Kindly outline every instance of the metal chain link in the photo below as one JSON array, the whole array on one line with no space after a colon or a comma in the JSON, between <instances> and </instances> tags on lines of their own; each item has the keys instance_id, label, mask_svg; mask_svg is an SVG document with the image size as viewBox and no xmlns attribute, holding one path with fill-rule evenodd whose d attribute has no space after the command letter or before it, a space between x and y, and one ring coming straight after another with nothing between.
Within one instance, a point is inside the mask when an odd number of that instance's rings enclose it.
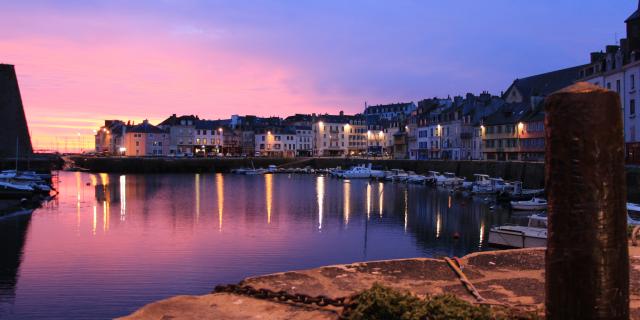
<instances>
[{"instance_id":1,"label":"metal chain link","mask_svg":"<svg viewBox=\"0 0 640 320\"><path fill-rule=\"evenodd\" d=\"M229 293L267 300L276 300L280 302L290 302L310 305L314 304L320 307L332 306L334 307L343 308L340 317L344 320L351 311L358 305L354 302L358 295L354 295L349 297L345 297L331 298L323 295L315 296L310 296L305 294L295 293L293 294L283 290L279 291L275 291L263 288L257 289L249 285L231 284L226 285L219 285L215 287L212 293Z\"/></svg>"}]
</instances>

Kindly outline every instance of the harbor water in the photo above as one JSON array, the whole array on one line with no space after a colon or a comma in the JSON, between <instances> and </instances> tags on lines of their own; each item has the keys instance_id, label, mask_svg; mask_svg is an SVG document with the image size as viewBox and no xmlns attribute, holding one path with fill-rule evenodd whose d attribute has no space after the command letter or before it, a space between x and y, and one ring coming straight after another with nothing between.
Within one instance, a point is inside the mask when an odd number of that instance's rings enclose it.
<instances>
[{"instance_id":1,"label":"harbor water","mask_svg":"<svg viewBox=\"0 0 640 320\"><path fill-rule=\"evenodd\" d=\"M0 319L106 319L126 315L150 302L181 294L201 295L210 292L216 284L236 282L249 276L359 261L416 257L462 256L468 253L486 249L485 243L490 227L522 219L499 207L491 210L491 200L484 197L461 197L431 186L363 180L342 180L320 175L276 174L250 176L227 174L184 174L130 175L61 172L56 186L60 193L56 198L31 214L0 217Z\"/></svg>"}]
</instances>

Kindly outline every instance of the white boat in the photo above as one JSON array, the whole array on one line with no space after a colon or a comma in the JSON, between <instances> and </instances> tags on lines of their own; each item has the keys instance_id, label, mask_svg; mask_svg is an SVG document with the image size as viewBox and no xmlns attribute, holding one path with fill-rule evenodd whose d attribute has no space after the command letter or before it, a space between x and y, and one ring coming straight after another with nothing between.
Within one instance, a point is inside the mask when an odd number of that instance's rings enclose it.
<instances>
[{"instance_id":1,"label":"white boat","mask_svg":"<svg viewBox=\"0 0 640 320\"><path fill-rule=\"evenodd\" d=\"M265 173L274 173L278 171L278 169L276 165L269 165L268 168L267 168Z\"/></svg>"},{"instance_id":2,"label":"white boat","mask_svg":"<svg viewBox=\"0 0 640 320\"><path fill-rule=\"evenodd\" d=\"M445 186L454 186L461 185L464 180L464 178L462 178L456 177L454 173L448 172L444 172L443 175L439 176L436 181L438 185Z\"/></svg>"},{"instance_id":3,"label":"white boat","mask_svg":"<svg viewBox=\"0 0 640 320\"><path fill-rule=\"evenodd\" d=\"M426 176L427 180L428 183L432 183L435 184L441 176L439 172L435 171L428 171Z\"/></svg>"},{"instance_id":4,"label":"white boat","mask_svg":"<svg viewBox=\"0 0 640 320\"><path fill-rule=\"evenodd\" d=\"M380 178L384 177L384 172L380 170L372 170L370 163L368 167L362 166L358 166L354 167L349 170L345 171L341 174L341 177L347 179L370 178Z\"/></svg>"},{"instance_id":5,"label":"white boat","mask_svg":"<svg viewBox=\"0 0 640 320\"><path fill-rule=\"evenodd\" d=\"M502 226L494 227L490 229L488 241L489 245L504 247L517 248L547 247L547 218L539 215L533 215L529 217L529 221L527 226Z\"/></svg>"},{"instance_id":6,"label":"white boat","mask_svg":"<svg viewBox=\"0 0 640 320\"><path fill-rule=\"evenodd\" d=\"M45 179L52 177L47 174L39 174L33 171L26 171L8 170L4 170L0 172L0 179L14 179L34 181L41 181Z\"/></svg>"},{"instance_id":7,"label":"white boat","mask_svg":"<svg viewBox=\"0 0 640 320\"><path fill-rule=\"evenodd\" d=\"M268 171L265 169L248 169L244 171L245 176L246 175L259 175L264 174Z\"/></svg>"},{"instance_id":8,"label":"white boat","mask_svg":"<svg viewBox=\"0 0 640 320\"><path fill-rule=\"evenodd\" d=\"M31 186L23 184L19 184L8 181L0 181L0 197L7 198L14 198L25 197L33 195L35 191Z\"/></svg>"},{"instance_id":9,"label":"white boat","mask_svg":"<svg viewBox=\"0 0 640 320\"><path fill-rule=\"evenodd\" d=\"M526 201L510 201L512 209L517 210L524 210L528 211L535 210L546 210L547 206L547 202L546 200L534 197L530 200Z\"/></svg>"},{"instance_id":10,"label":"white boat","mask_svg":"<svg viewBox=\"0 0 640 320\"><path fill-rule=\"evenodd\" d=\"M422 184L426 183L428 179L427 177L423 175L413 174L414 175L410 175L406 178L406 182L408 183L417 184Z\"/></svg>"},{"instance_id":11,"label":"white boat","mask_svg":"<svg viewBox=\"0 0 640 320\"><path fill-rule=\"evenodd\" d=\"M397 182L401 182L405 181L409 177L408 173L401 169L394 169L385 173L385 180Z\"/></svg>"}]
</instances>

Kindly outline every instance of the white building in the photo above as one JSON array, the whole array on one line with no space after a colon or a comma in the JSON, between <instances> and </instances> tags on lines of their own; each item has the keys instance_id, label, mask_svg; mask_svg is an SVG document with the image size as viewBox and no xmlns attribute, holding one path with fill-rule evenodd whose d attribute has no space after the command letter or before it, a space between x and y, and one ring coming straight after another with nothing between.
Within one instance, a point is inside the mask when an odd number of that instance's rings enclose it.
<instances>
[{"instance_id":1,"label":"white building","mask_svg":"<svg viewBox=\"0 0 640 320\"><path fill-rule=\"evenodd\" d=\"M580 71L581 81L585 81L617 92L620 96L624 128L624 134L626 146L627 162L640 163L640 119L637 114L637 105L640 100L640 90L638 80L640 76L640 3L639 8L625 21L627 30L627 39L620 39L620 46L614 45L607 46L605 52L599 52L591 53L591 62Z\"/></svg>"}]
</instances>

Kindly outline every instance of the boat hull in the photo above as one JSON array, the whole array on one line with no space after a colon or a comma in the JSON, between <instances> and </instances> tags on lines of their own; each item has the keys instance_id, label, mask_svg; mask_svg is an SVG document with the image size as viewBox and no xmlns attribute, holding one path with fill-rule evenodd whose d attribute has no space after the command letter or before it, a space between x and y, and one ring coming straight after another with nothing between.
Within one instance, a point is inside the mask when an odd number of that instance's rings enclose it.
<instances>
[{"instance_id":1,"label":"boat hull","mask_svg":"<svg viewBox=\"0 0 640 320\"><path fill-rule=\"evenodd\" d=\"M547 206L546 204L523 204L511 203L511 206L513 210L533 211L546 210Z\"/></svg>"},{"instance_id":2,"label":"boat hull","mask_svg":"<svg viewBox=\"0 0 640 320\"><path fill-rule=\"evenodd\" d=\"M528 235L525 233L513 230L498 228L493 228L489 233L488 243L492 246L510 248L523 248L546 247L548 238L534 235Z\"/></svg>"}]
</instances>

